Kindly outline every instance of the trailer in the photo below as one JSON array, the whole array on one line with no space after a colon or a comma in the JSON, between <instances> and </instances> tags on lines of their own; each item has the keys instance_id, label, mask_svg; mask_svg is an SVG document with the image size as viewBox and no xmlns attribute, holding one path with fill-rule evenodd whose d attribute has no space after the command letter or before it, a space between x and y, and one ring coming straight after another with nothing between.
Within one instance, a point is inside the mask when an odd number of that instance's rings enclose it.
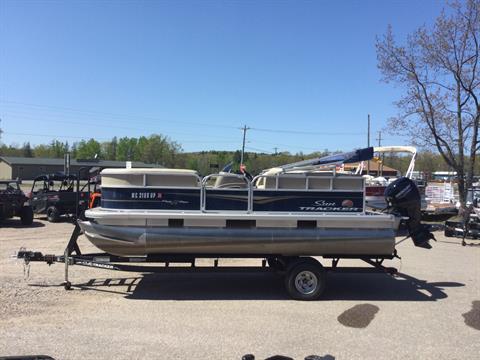
<instances>
[{"instance_id":1,"label":"trailer","mask_svg":"<svg viewBox=\"0 0 480 360\"><path fill-rule=\"evenodd\" d=\"M175 273L220 272L235 273L248 271L273 272L283 277L286 290L291 298L297 300L315 300L320 298L326 287L326 274L330 272L353 273L382 273L394 275L398 272L396 268L383 266L383 261L399 257L396 252L390 256L383 257L353 256L322 256L326 260L331 261L331 266L324 266L314 257L271 257L254 254L232 255L204 254L200 256L184 254L174 254L138 256L117 256L106 253L93 253L83 254L77 241L82 232L79 225L75 222L75 226L63 255L44 254L38 251L32 251L21 248L14 257L23 260L25 266L29 268L31 262L43 262L49 265L59 263L64 265L64 280L63 285L66 291L76 286L69 281L70 267L74 265L112 271L151 273ZM255 258L259 260L259 266L254 267L228 266L219 266L219 260L227 258ZM341 267L339 263L341 259L359 259L372 267ZM199 259L214 259L213 266L209 267L198 267L195 262ZM173 264L181 264L190 264L186 266L169 266Z\"/></svg>"},{"instance_id":2,"label":"trailer","mask_svg":"<svg viewBox=\"0 0 480 360\"><path fill-rule=\"evenodd\" d=\"M445 221L444 234L447 237L457 237L462 238L462 244L463 246L467 245L466 238L475 240L480 239L480 186L475 186L468 190L466 208L461 211L460 219Z\"/></svg>"}]
</instances>

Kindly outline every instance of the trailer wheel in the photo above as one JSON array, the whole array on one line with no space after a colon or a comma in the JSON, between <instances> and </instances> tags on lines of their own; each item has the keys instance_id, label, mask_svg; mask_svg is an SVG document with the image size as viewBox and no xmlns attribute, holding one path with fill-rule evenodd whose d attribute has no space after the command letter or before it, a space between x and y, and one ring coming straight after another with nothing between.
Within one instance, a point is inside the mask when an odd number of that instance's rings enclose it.
<instances>
[{"instance_id":1,"label":"trailer wheel","mask_svg":"<svg viewBox=\"0 0 480 360\"><path fill-rule=\"evenodd\" d=\"M47 218L49 222L58 222L60 215L58 210L55 206L51 206L49 207L48 207L46 212Z\"/></svg>"},{"instance_id":2,"label":"trailer wheel","mask_svg":"<svg viewBox=\"0 0 480 360\"><path fill-rule=\"evenodd\" d=\"M30 225L33 223L33 219L34 215L33 214L33 210L31 206L23 206L20 213L20 217L22 225Z\"/></svg>"},{"instance_id":3,"label":"trailer wheel","mask_svg":"<svg viewBox=\"0 0 480 360\"><path fill-rule=\"evenodd\" d=\"M315 260L307 258L306 260L300 259L292 264L287 271L285 282L286 290L293 299L300 300L315 300L319 298L325 289L325 272L321 264Z\"/></svg>"}]
</instances>

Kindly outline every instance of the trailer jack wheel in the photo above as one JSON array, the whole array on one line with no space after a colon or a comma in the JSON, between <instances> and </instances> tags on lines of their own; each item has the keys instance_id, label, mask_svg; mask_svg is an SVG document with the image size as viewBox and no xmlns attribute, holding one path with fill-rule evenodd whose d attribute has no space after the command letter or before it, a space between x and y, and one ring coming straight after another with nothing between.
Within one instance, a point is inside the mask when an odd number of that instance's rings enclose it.
<instances>
[{"instance_id":1,"label":"trailer jack wheel","mask_svg":"<svg viewBox=\"0 0 480 360\"><path fill-rule=\"evenodd\" d=\"M288 270L285 279L286 290L293 299L300 300L317 300L322 294L325 288L325 272L321 264L314 260L307 258L308 259L296 261Z\"/></svg>"},{"instance_id":2,"label":"trailer jack wheel","mask_svg":"<svg viewBox=\"0 0 480 360\"><path fill-rule=\"evenodd\" d=\"M71 290L71 284L72 286L71 282L67 281L64 283L64 289L67 290Z\"/></svg>"}]
</instances>

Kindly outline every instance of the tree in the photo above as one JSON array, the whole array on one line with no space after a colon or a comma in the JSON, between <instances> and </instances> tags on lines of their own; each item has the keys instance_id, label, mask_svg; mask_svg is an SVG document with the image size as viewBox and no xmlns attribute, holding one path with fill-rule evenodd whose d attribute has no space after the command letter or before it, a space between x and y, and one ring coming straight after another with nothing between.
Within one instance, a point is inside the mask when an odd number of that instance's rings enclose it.
<instances>
[{"instance_id":1,"label":"tree","mask_svg":"<svg viewBox=\"0 0 480 360\"><path fill-rule=\"evenodd\" d=\"M71 147L71 150L70 150L72 158L75 159L77 158L77 143L73 143Z\"/></svg>"},{"instance_id":2,"label":"tree","mask_svg":"<svg viewBox=\"0 0 480 360\"><path fill-rule=\"evenodd\" d=\"M52 157L51 151L51 147L48 145L42 144L38 144L40 145L35 146L34 151L34 157L44 157L48 158Z\"/></svg>"},{"instance_id":3,"label":"tree","mask_svg":"<svg viewBox=\"0 0 480 360\"><path fill-rule=\"evenodd\" d=\"M113 137L111 141L109 141L102 143L102 152L104 155L104 159L109 160L114 160L116 159L117 151L117 138Z\"/></svg>"},{"instance_id":4,"label":"tree","mask_svg":"<svg viewBox=\"0 0 480 360\"><path fill-rule=\"evenodd\" d=\"M65 153L68 151L67 147L65 146L67 145L62 142L57 140L52 140L51 144L50 145L50 156L56 158L63 158Z\"/></svg>"},{"instance_id":5,"label":"tree","mask_svg":"<svg viewBox=\"0 0 480 360\"><path fill-rule=\"evenodd\" d=\"M97 141L95 139L91 139L87 141L83 140L78 143L76 152L77 158L78 159L91 159L95 158L95 156L101 157L101 144Z\"/></svg>"},{"instance_id":6,"label":"tree","mask_svg":"<svg viewBox=\"0 0 480 360\"><path fill-rule=\"evenodd\" d=\"M400 113L388 123L393 132L410 136L414 143L425 148L436 148L448 166L457 172L461 205L465 205L467 190L472 184L476 160L480 147L478 135L480 118L480 78L479 65L480 17L480 0L451 3L451 14L441 13L431 28L421 27L408 37L405 45L398 45L394 38L391 26L382 38L378 38L376 43L378 66L382 73L384 82L392 82L404 88L404 95L396 104Z\"/></svg>"},{"instance_id":7,"label":"tree","mask_svg":"<svg viewBox=\"0 0 480 360\"><path fill-rule=\"evenodd\" d=\"M22 149L23 153L23 156L26 157L33 157L33 152L31 146L29 142L25 142Z\"/></svg>"},{"instance_id":8,"label":"tree","mask_svg":"<svg viewBox=\"0 0 480 360\"><path fill-rule=\"evenodd\" d=\"M118 140L118 142L116 154L116 158L117 160L126 161L130 161L134 160L135 153L135 149L137 144L137 140L138 139L134 138L123 137Z\"/></svg>"}]
</instances>

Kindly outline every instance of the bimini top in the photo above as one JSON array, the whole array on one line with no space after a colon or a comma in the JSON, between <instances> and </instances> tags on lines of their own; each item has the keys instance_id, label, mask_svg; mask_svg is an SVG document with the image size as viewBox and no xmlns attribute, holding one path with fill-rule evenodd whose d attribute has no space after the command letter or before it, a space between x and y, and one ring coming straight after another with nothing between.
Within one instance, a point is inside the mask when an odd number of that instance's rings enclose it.
<instances>
[{"instance_id":1,"label":"bimini top","mask_svg":"<svg viewBox=\"0 0 480 360\"><path fill-rule=\"evenodd\" d=\"M337 154L321 157L310 159L288 164L282 165L278 167L283 171L290 171L295 169L299 169L309 167L332 166L350 163L360 162L366 160L372 160L374 153L374 147L369 147L367 148L360 149L350 152Z\"/></svg>"},{"instance_id":2,"label":"bimini top","mask_svg":"<svg viewBox=\"0 0 480 360\"><path fill-rule=\"evenodd\" d=\"M114 187L151 186L180 187L200 187L201 183L201 179L196 171L185 169L148 168L138 168L124 169L111 168L102 170L101 174L102 184L102 188Z\"/></svg>"}]
</instances>

